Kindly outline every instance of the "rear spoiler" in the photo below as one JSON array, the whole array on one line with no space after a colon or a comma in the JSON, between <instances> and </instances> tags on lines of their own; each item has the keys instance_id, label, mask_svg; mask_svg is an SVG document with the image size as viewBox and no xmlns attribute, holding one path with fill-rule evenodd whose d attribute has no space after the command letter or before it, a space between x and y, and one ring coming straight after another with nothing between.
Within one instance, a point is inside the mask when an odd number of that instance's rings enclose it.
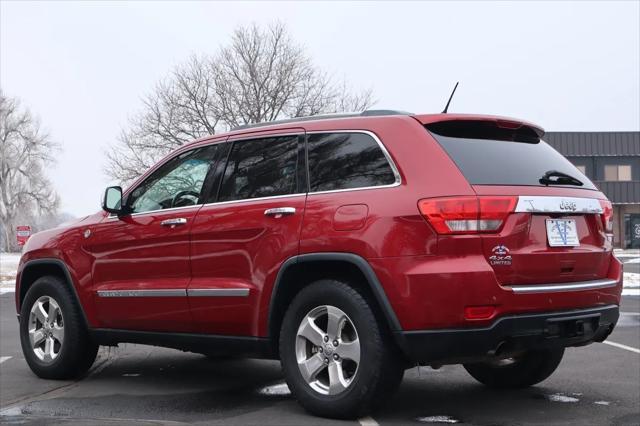
<instances>
[{"instance_id":1,"label":"rear spoiler","mask_svg":"<svg viewBox=\"0 0 640 426\"><path fill-rule=\"evenodd\" d=\"M545 132L543 128L532 123L520 120L510 118L493 116L482 116L466 114L431 114L429 115L417 115L413 117L419 121L430 131L439 135L453 137L481 139L488 139L536 143L542 138Z\"/></svg>"}]
</instances>

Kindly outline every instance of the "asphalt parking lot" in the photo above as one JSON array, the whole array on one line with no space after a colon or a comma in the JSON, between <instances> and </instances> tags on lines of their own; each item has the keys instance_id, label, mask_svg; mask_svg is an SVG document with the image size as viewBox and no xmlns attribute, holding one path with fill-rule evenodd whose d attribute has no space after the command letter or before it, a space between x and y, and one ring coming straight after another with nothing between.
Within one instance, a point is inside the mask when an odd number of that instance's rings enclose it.
<instances>
[{"instance_id":1,"label":"asphalt parking lot","mask_svg":"<svg viewBox=\"0 0 640 426\"><path fill-rule=\"evenodd\" d=\"M0 297L0 424L130 424L139 425L192 423L248 425L365 424L449 424L496 425L553 424L640 425L640 320L640 297L625 297L622 306L623 315L617 328L609 340L625 346L598 344L568 350L560 367L550 379L531 389L503 392L491 391L478 384L460 366L446 366L438 370L425 367L408 369L399 392L388 404L368 418L350 422L329 421L307 415L297 404L284 385L278 362L254 360L213 360L200 355L137 345L123 345L118 348L103 348L89 375L78 382L40 380L32 374L21 354L13 302L13 292Z\"/></svg>"}]
</instances>

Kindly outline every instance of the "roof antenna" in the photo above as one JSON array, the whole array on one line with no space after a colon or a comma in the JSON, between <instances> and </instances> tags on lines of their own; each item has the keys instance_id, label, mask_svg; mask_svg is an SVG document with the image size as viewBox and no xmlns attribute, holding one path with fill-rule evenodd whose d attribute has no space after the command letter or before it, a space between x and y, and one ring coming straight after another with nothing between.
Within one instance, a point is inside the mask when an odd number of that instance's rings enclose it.
<instances>
[{"instance_id":1,"label":"roof antenna","mask_svg":"<svg viewBox=\"0 0 640 426\"><path fill-rule=\"evenodd\" d=\"M453 97L458 86L459 82L456 82L455 86L445 107L443 111L441 112L444 114L446 114L448 110L448 108Z\"/></svg>"}]
</instances>

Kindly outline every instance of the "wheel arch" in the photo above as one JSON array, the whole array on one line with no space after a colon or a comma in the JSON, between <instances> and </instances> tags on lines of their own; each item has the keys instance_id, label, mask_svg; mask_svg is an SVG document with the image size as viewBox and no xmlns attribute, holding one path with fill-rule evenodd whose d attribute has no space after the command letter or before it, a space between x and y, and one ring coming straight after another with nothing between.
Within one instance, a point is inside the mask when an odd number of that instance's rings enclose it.
<instances>
[{"instance_id":1,"label":"wheel arch","mask_svg":"<svg viewBox=\"0 0 640 426\"><path fill-rule=\"evenodd\" d=\"M395 336L402 328L381 284L369 263L362 257L352 253L327 252L305 254L292 257L284 262L278 272L273 288L269 305L268 324L268 335L276 347L282 321L288 305L299 292L309 284L322 278L346 279L349 284L365 292L365 296L369 296L374 304L374 309L382 318L389 331Z\"/></svg>"},{"instance_id":2,"label":"wheel arch","mask_svg":"<svg viewBox=\"0 0 640 426\"><path fill-rule=\"evenodd\" d=\"M71 275L67 266L64 261L55 258L32 259L26 262L22 270L20 277L19 290L20 288L18 311L22 308L22 304L28 291L36 280L44 276L55 276L61 279L71 291L79 307L85 326L89 324L83 307L81 303Z\"/></svg>"}]
</instances>

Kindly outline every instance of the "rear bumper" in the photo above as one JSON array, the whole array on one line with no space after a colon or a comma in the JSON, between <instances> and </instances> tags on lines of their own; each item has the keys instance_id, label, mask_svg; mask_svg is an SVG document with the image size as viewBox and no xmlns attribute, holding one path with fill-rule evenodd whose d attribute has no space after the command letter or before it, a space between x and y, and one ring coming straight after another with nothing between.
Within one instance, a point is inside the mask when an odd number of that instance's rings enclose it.
<instances>
[{"instance_id":1,"label":"rear bumper","mask_svg":"<svg viewBox=\"0 0 640 426\"><path fill-rule=\"evenodd\" d=\"M413 362L458 363L490 356L505 355L523 350L559 347L579 346L602 341L611 333L619 317L619 307L614 304L595 308L544 313L515 315L502 317L493 322L490 326L482 328L472 328L397 332L397 340L406 356Z\"/></svg>"},{"instance_id":2,"label":"rear bumper","mask_svg":"<svg viewBox=\"0 0 640 426\"><path fill-rule=\"evenodd\" d=\"M597 306L619 305L622 291L622 264L611 255L606 273L592 277L583 277L559 274L550 282L530 282L500 283L493 268L482 255L465 253L460 249L460 256L408 256L392 258L368 259L383 287L385 293L400 323L400 329L407 332L412 331L489 327L497 318L541 312L560 312ZM466 308L475 306L494 306L496 311L493 319L468 321L464 313ZM460 241L450 242L452 250L460 247ZM543 264L540 271L546 271L550 266ZM479 247L472 247L475 253Z\"/></svg>"}]
</instances>

